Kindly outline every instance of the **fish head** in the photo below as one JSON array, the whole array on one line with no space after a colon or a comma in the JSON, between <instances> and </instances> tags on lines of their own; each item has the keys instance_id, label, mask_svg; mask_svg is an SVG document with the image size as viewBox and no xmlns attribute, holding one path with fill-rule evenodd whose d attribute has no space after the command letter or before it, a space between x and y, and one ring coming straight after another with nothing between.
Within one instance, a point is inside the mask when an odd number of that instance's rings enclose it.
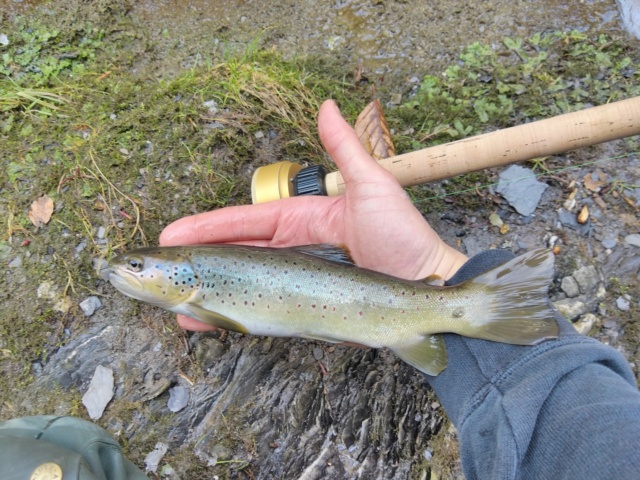
<instances>
[{"instance_id":1,"label":"fish head","mask_svg":"<svg viewBox=\"0 0 640 480\"><path fill-rule=\"evenodd\" d=\"M193 268L188 254L182 249L178 247L153 247L139 249L118 255L109 261L108 271L104 274L113 286L121 292L136 299L162 307L169 310L189 300L197 291L200 284L199 279Z\"/></svg>"}]
</instances>

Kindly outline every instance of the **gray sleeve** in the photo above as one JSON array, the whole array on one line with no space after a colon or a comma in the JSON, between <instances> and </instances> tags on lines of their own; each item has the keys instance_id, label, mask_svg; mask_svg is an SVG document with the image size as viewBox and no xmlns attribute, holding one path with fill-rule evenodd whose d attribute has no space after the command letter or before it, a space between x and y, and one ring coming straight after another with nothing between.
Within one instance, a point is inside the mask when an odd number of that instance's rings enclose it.
<instances>
[{"instance_id":1,"label":"gray sleeve","mask_svg":"<svg viewBox=\"0 0 640 480\"><path fill-rule=\"evenodd\" d=\"M448 366L438 377L426 377L459 432L462 466L467 479L519 479L543 478L640 479L640 398L634 377L627 362L617 351L590 338L579 335L565 319L557 315L561 333L560 338L534 346L517 346L467 338L452 334L444 334L448 356ZM510 254L499 251L490 251L473 258L451 279L450 284L459 283L508 260Z\"/></svg>"}]
</instances>

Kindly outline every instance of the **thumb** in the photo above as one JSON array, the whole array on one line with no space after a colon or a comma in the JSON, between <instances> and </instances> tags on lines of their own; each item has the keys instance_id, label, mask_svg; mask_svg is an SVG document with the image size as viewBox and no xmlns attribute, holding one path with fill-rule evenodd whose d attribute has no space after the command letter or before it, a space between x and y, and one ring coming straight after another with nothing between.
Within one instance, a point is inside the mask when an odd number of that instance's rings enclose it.
<instances>
[{"instance_id":1,"label":"thumb","mask_svg":"<svg viewBox=\"0 0 640 480\"><path fill-rule=\"evenodd\" d=\"M394 177L378 164L366 150L352 127L343 118L334 100L327 100L321 106L318 119L318 127L320 138L327 151L338 167L347 185L355 183L367 182L368 183L387 182Z\"/></svg>"}]
</instances>

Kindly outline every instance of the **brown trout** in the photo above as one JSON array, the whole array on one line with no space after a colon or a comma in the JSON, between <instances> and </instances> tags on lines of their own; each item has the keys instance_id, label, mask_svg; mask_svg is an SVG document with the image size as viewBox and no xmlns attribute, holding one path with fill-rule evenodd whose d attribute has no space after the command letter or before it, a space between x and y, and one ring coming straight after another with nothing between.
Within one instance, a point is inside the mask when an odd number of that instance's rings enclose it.
<instances>
[{"instance_id":1,"label":"brown trout","mask_svg":"<svg viewBox=\"0 0 640 480\"><path fill-rule=\"evenodd\" d=\"M537 250L527 253L455 287L438 287L423 281L404 280L355 266L347 253L338 246L316 245L279 249L232 245L207 245L201 246L143 248L116 256L108 265L108 278L115 288L131 297L221 328L254 335L299 337L334 342L351 342L375 348L387 347L403 360L425 373L435 376L447 366L444 339L436 334L448 332L475 338L521 345L532 345L557 336L558 328L547 299L547 289L552 279L554 256L550 250Z\"/></svg>"}]
</instances>

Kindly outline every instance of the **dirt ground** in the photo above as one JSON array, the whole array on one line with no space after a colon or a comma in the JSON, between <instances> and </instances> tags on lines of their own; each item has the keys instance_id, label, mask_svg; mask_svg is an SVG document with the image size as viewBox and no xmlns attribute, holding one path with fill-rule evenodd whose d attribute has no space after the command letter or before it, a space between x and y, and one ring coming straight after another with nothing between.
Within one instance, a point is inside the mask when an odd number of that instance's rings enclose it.
<instances>
[{"instance_id":1,"label":"dirt ground","mask_svg":"<svg viewBox=\"0 0 640 480\"><path fill-rule=\"evenodd\" d=\"M5 287L0 295L1 420L23 415L68 414L89 418L81 400L98 365L114 370L114 398L97 422L120 440L128 456L142 468L153 449L167 447L153 478L458 478L455 433L421 375L386 351L359 350L309 341L181 332L170 314L125 298L96 275L96 264L120 250L154 243L166 224L189 213L249 202L249 178L256 167L283 159L304 162L325 161L314 134L317 105L328 96L338 97L350 121L374 94L383 101L401 151L423 147L437 131L441 142L638 94L638 42L622 31L614 1L473 2L340 1L336 2L174 1L19 2L0 0L0 55L5 54L0 74L1 214L0 263ZM492 189L500 170L408 190L427 220L446 241L470 255L489 248L506 248L516 253L543 246L558 248L556 275L550 293L582 331L621 351L640 375L640 249L634 236L640 234L640 146L637 136L526 163L548 185L533 215L523 218ZM528 39L528 50L504 40L572 30L561 42L578 45L558 56L557 78L567 79L566 96L549 107L533 108L549 94L511 90L508 104L479 104L473 89L490 85L502 67L501 58L511 52L528 67L540 43ZM443 77L460 84L461 104L446 103L454 112L425 113L414 103L438 94ZM588 47L606 70L572 79L573 59L584 53ZM51 222L38 228L29 220L32 202L45 194L54 200ZM452 69L465 67L480 62L473 81L454 78ZM167 406L178 391L187 392L187 405L175 412ZM79 305L89 297L99 298L100 307L88 316ZM566 278L583 279L577 292L568 292ZM585 205L590 215L584 224L574 220ZM504 67L506 79L520 75ZM423 77L435 77L429 91ZM504 229L489 220L496 213ZM295 64L292 71L280 59Z\"/></svg>"}]
</instances>

